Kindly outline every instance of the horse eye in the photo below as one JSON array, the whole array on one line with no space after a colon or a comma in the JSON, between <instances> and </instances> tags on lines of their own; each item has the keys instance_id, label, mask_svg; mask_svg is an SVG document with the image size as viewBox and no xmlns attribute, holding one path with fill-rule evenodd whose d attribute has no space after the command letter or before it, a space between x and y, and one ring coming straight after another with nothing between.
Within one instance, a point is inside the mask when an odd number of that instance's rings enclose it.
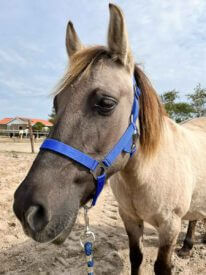
<instances>
[{"instance_id":1,"label":"horse eye","mask_svg":"<svg viewBox=\"0 0 206 275\"><path fill-rule=\"evenodd\" d=\"M115 99L108 97L104 97L102 98L94 105L96 110L101 114L107 114L111 112L116 106L117 105L117 101Z\"/></svg>"}]
</instances>

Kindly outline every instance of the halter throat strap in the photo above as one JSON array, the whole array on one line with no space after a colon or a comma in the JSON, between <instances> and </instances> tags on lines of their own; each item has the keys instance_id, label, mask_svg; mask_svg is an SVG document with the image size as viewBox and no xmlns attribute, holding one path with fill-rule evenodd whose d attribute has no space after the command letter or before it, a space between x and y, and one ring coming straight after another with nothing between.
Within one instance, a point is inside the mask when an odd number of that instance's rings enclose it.
<instances>
[{"instance_id":1,"label":"halter throat strap","mask_svg":"<svg viewBox=\"0 0 206 275\"><path fill-rule=\"evenodd\" d=\"M99 161L71 146L54 139L48 138L44 141L40 148L42 150L48 150L67 157L87 168L93 176L96 182L96 191L93 197L92 206L96 204L97 199L101 192L103 188L106 181L107 173L107 169L112 166L112 165L120 154L123 152L128 153L132 156L136 152L135 137L138 133L138 130L136 126L136 122L138 117L139 111L139 104L138 100L140 95L140 90L136 83L135 78L133 78L134 97L130 119L130 123L127 129L113 148L105 157L102 161Z\"/></svg>"}]
</instances>

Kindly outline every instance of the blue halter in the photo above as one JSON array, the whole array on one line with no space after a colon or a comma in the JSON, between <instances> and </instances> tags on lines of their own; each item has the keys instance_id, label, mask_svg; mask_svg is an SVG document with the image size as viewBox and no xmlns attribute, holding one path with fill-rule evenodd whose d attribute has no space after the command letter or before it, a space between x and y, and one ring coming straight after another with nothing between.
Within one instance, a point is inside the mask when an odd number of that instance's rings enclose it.
<instances>
[{"instance_id":1,"label":"blue halter","mask_svg":"<svg viewBox=\"0 0 206 275\"><path fill-rule=\"evenodd\" d=\"M138 134L136 123L139 113L139 104L138 100L141 92L137 85L134 77L133 76L134 95L134 99L131 113L130 118L130 123L128 127L125 132L119 140L118 142L102 161L98 161L86 154L73 147L63 143L57 140L49 138L45 140L41 146L40 150L49 150L67 157L75 161L88 169L93 176L96 181L96 191L92 201L92 207L96 204L97 199L101 192L103 188L106 181L106 172L108 168L112 165L118 156L123 152L128 153L132 156L135 153L136 149L134 137Z\"/></svg>"}]
</instances>

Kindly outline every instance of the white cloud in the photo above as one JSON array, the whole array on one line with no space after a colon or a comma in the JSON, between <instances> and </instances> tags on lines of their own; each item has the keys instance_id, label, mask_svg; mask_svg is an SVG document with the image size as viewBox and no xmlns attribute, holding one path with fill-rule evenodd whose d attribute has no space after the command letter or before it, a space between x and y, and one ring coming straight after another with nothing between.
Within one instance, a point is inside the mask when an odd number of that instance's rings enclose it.
<instances>
[{"instance_id":1,"label":"white cloud","mask_svg":"<svg viewBox=\"0 0 206 275\"><path fill-rule=\"evenodd\" d=\"M39 44L32 42L34 43L24 40L23 42L21 38L19 38L18 41L19 44L22 49L27 50L32 53L38 53L36 54L42 53L46 50L45 49L43 45L37 45Z\"/></svg>"},{"instance_id":2,"label":"white cloud","mask_svg":"<svg viewBox=\"0 0 206 275\"><path fill-rule=\"evenodd\" d=\"M23 96L30 97L34 97L43 95L47 95L48 93L47 89L41 84L42 85L38 85L38 87L33 87L28 83L27 83L23 80L12 79L8 80L6 79L2 80L1 78L0 83L1 84L9 88L11 93Z\"/></svg>"},{"instance_id":3,"label":"white cloud","mask_svg":"<svg viewBox=\"0 0 206 275\"><path fill-rule=\"evenodd\" d=\"M16 51L11 49L7 49L7 50L0 49L0 60L2 63L6 62L14 64L18 64L20 66L25 66L27 64L27 60Z\"/></svg>"}]
</instances>

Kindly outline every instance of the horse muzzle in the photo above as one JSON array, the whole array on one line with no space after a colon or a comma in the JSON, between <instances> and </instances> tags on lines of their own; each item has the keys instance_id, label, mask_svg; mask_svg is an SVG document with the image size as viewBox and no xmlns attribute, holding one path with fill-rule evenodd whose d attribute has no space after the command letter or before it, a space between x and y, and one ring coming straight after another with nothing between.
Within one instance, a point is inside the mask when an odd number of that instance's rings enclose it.
<instances>
[{"instance_id":1,"label":"horse muzzle","mask_svg":"<svg viewBox=\"0 0 206 275\"><path fill-rule=\"evenodd\" d=\"M32 203L28 203L28 201L22 200L18 193L16 193L13 208L14 212L21 223L25 233L27 235L36 241L41 243L55 241L65 230L69 234L73 226L77 216L79 208L79 204L77 199L76 203L67 201L58 208L56 209L51 207L45 203L39 202Z\"/></svg>"}]
</instances>

